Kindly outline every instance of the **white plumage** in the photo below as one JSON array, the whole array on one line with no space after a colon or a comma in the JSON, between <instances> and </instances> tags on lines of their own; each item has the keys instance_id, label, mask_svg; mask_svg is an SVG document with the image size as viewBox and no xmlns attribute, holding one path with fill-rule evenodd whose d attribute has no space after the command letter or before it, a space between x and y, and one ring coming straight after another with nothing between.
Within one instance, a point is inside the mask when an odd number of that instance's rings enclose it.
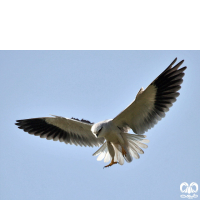
<instances>
[{"instance_id":1,"label":"white plumage","mask_svg":"<svg viewBox=\"0 0 200 200\"><path fill-rule=\"evenodd\" d=\"M173 67L173 66L177 59L175 59L164 72L160 74L145 90L141 88L136 96L135 100L123 111L113 119L107 120L93 124L86 120L80 120L73 118L70 119L58 116L26 119L17 121L16 125L21 129L29 133L49 140L51 139L55 141L65 142L67 144L73 144L83 146L98 146L103 145L92 155L98 156L97 160L102 160L103 158L105 163L111 160L111 163L105 167L111 166L117 163L124 165L124 158L127 162L131 162L133 158L138 159L144 152L142 149L149 147L145 143L149 142L143 134L154 126L159 121L164 117L166 113L176 100L179 95L177 91L181 88L181 84L183 81L184 71L187 67L179 68L183 62L183 60ZM128 132L131 128L135 134L129 134Z\"/></svg>"}]
</instances>

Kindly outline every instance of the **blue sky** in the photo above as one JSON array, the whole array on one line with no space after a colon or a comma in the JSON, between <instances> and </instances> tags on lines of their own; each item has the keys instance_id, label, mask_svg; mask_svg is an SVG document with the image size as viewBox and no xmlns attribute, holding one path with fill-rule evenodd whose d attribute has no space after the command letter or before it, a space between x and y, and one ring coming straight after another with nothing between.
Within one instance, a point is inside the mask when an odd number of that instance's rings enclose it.
<instances>
[{"instance_id":1,"label":"blue sky","mask_svg":"<svg viewBox=\"0 0 200 200\"><path fill-rule=\"evenodd\" d=\"M18 200L36 200L93 199L97 200L104 199L108 200L113 199L181 199L180 184L184 182L197 182L200 186L200 147L199 143L200 139L199 131L200 127L200 96L199 92L200 86L200 51L0 51L0 59L1 123L0 146L0 161L1 165L0 176L0 199L7 200L13 199ZM173 60L177 56L179 61L185 60L183 66L188 66L178 99L162 121L146 133L147 137L150 141L149 146L139 160L134 159L132 163L126 163L122 166L116 164L110 168L103 169L104 161L97 161L92 155L98 148L79 147L51 141L27 134L14 125L15 120L37 117L44 117L52 114L67 117L83 118L95 122L113 118L134 100L135 96L141 87L146 88Z\"/></svg>"}]
</instances>

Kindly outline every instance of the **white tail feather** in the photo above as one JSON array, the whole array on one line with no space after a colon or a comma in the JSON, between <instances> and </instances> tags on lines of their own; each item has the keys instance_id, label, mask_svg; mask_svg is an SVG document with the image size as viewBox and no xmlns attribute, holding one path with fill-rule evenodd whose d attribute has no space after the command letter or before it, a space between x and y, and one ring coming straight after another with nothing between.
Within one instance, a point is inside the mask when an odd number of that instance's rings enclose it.
<instances>
[{"instance_id":1,"label":"white tail feather","mask_svg":"<svg viewBox=\"0 0 200 200\"><path fill-rule=\"evenodd\" d=\"M97 158L97 161L102 161L100 160L104 159L106 152L102 152Z\"/></svg>"},{"instance_id":2,"label":"white tail feather","mask_svg":"<svg viewBox=\"0 0 200 200\"><path fill-rule=\"evenodd\" d=\"M126 152L126 155L124 156L125 160L129 163L132 162L132 157L129 149L131 148L127 147L129 148L125 147L124 148Z\"/></svg>"},{"instance_id":3,"label":"white tail feather","mask_svg":"<svg viewBox=\"0 0 200 200\"><path fill-rule=\"evenodd\" d=\"M124 133L123 132L122 136L125 142L125 145L123 146L124 150L125 148L126 154L123 158L122 152L122 148L120 144L115 144L111 143L114 149L115 154L114 157L114 162L118 162L121 165L125 164L124 163L124 159L128 162L132 162L132 158L138 159L140 158L139 154L143 154L145 152L140 148L145 148L149 147L145 144L143 143L147 143L150 141L146 139L143 139L147 137L144 135L140 135ZM96 156L99 155L97 159L99 161L103 159L104 159L104 162L109 162L112 158L110 154L108 149L107 142L106 142L92 155Z\"/></svg>"},{"instance_id":4,"label":"white tail feather","mask_svg":"<svg viewBox=\"0 0 200 200\"><path fill-rule=\"evenodd\" d=\"M129 147L129 151L130 155L136 159L139 159L140 157L136 150L134 149L135 148L130 145Z\"/></svg>"},{"instance_id":5,"label":"white tail feather","mask_svg":"<svg viewBox=\"0 0 200 200\"><path fill-rule=\"evenodd\" d=\"M113 144L113 145L115 152L114 162L117 162L121 165L125 164L124 163L124 159L121 152L122 152L122 149L120 145L118 144Z\"/></svg>"},{"instance_id":6,"label":"white tail feather","mask_svg":"<svg viewBox=\"0 0 200 200\"><path fill-rule=\"evenodd\" d=\"M147 149L145 148L149 147L147 145L142 143L143 142L138 141L134 141L134 143L138 145L139 147Z\"/></svg>"},{"instance_id":7,"label":"white tail feather","mask_svg":"<svg viewBox=\"0 0 200 200\"><path fill-rule=\"evenodd\" d=\"M107 146L107 142L105 142L93 155L93 156L97 156L98 155L102 152L106 151Z\"/></svg>"},{"instance_id":8,"label":"white tail feather","mask_svg":"<svg viewBox=\"0 0 200 200\"><path fill-rule=\"evenodd\" d=\"M144 154L144 151L134 142L136 141L130 141L129 139L129 145L134 149L138 152L136 153Z\"/></svg>"},{"instance_id":9,"label":"white tail feather","mask_svg":"<svg viewBox=\"0 0 200 200\"><path fill-rule=\"evenodd\" d=\"M104 162L109 162L111 160L111 156L109 152L108 150L104 159Z\"/></svg>"},{"instance_id":10,"label":"white tail feather","mask_svg":"<svg viewBox=\"0 0 200 200\"><path fill-rule=\"evenodd\" d=\"M149 143L149 140L145 139L144 139L140 141L144 143Z\"/></svg>"}]
</instances>

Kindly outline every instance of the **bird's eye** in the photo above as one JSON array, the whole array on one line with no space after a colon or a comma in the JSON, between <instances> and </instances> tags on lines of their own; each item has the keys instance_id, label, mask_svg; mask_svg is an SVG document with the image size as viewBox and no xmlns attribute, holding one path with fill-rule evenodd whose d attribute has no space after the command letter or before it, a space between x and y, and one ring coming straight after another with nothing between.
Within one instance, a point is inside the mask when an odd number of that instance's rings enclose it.
<instances>
[{"instance_id":1,"label":"bird's eye","mask_svg":"<svg viewBox=\"0 0 200 200\"><path fill-rule=\"evenodd\" d=\"M98 131L98 133L102 130L102 126Z\"/></svg>"},{"instance_id":2,"label":"bird's eye","mask_svg":"<svg viewBox=\"0 0 200 200\"><path fill-rule=\"evenodd\" d=\"M100 133L101 129L102 131L102 126L98 131L96 135L96 137L98 137Z\"/></svg>"}]
</instances>

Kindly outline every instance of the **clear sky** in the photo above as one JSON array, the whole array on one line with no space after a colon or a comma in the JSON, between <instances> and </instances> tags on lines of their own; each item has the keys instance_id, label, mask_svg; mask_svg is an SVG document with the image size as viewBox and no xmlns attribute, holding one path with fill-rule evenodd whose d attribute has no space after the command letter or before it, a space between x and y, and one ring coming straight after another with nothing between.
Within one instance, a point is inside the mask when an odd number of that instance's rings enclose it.
<instances>
[{"instance_id":1,"label":"clear sky","mask_svg":"<svg viewBox=\"0 0 200 200\"><path fill-rule=\"evenodd\" d=\"M200 184L200 113L200 96L199 92L200 86L200 51L0 51L1 130L0 139L0 200L62 200L71 199L75 200L88 199L102 200L121 199L131 200L136 199L181 199L180 185L183 181L189 183L194 182ZM178 56L178 61L185 60L183 66L188 66L178 100L162 120L152 129L145 133L150 142L139 160L134 159L132 163L126 163L122 166L118 165L103 169L106 163L97 160L91 155L99 148L83 147L50 141L31 135L19 129L14 124L16 119L22 119L48 116L52 114L67 117L83 118L95 122L113 118L133 101L137 93L141 87L145 88ZM200 199L200 190L198 194Z\"/></svg>"}]
</instances>

